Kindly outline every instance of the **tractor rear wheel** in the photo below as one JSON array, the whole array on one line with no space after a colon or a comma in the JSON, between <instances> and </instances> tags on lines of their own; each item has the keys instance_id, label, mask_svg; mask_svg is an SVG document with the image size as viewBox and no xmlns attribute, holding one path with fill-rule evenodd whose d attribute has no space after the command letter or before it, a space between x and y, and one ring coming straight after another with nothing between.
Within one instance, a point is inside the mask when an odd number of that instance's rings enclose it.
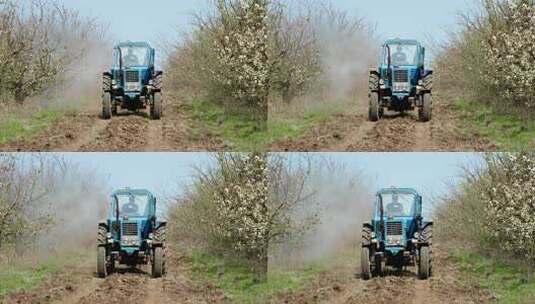
<instances>
[{"instance_id":1,"label":"tractor rear wheel","mask_svg":"<svg viewBox=\"0 0 535 304\"><path fill-rule=\"evenodd\" d=\"M420 252L418 268L418 277L421 279L428 279L430 275L431 270L431 266L430 249L428 246L424 246L420 248Z\"/></svg>"},{"instance_id":2,"label":"tractor rear wheel","mask_svg":"<svg viewBox=\"0 0 535 304\"><path fill-rule=\"evenodd\" d=\"M362 247L361 256L361 275L362 279L367 280L371 279L371 270L370 259L369 254L370 252L368 247Z\"/></svg>"},{"instance_id":3,"label":"tractor rear wheel","mask_svg":"<svg viewBox=\"0 0 535 304\"><path fill-rule=\"evenodd\" d=\"M100 246L97 249L97 273L100 278L104 278L108 275L107 258L106 247Z\"/></svg>"},{"instance_id":4,"label":"tractor rear wheel","mask_svg":"<svg viewBox=\"0 0 535 304\"><path fill-rule=\"evenodd\" d=\"M152 98L152 102L150 106L150 115L151 119L158 120L160 119L162 114L163 102L161 93L157 92L153 94Z\"/></svg>"},{"instance_id":5,"label":"tractor rear wheel","mask_svg":"<svg viewBox=\"0 0 535 304\"><path fill-rule=\"evenodd\" d=\"M162 276L164 272L164 249L161 247L156 247L154 250L153 254L154 254L152 262L152 277L154 278L158 278Z\"/></svg>"},{"instance_id":6,"label":"tractor rear wheel","mask_svg":"<svg viewBox=\"0 0 535 304\"><path fill-rule=\"evenodd\" d=\"M432 114L432 99L431 95L427 94L420 96L422 100L422 106L420 107L418 112L419 120L423 122L427 122L427 121L431 120Z\"/></svg>"},{"instance_id":7,"label":"tractor rear wheel","mask_svg":"<svg viewBox=\"0 0 535 304\"><path fill-rule=\"evenodd\" d=\"M374 92L370 92L369 95L369 120L373 122L378 121L380 117L380 112L379 97L378 93Z\"/></svg>"},{"instance_id":8,"label":"tractor rear wheel","mask_svg":"<svg viewBox=\"0 0 535 304\"><path fill-rule=\"evenodd\" d=\"M102 111L101 115L103 119L110 119L112 115L112 97L110 93L108 92L104 92L102 96Z\"/></svg>"}]
</instances>

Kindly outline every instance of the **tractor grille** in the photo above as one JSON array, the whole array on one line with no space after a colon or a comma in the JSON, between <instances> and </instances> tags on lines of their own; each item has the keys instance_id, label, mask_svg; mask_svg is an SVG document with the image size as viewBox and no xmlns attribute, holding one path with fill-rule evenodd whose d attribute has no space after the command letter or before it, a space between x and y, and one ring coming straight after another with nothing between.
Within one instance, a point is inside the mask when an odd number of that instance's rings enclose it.
<instances>
[{"instance_id":1,"label":"tractor grille","mask_svg":"<svg viewBox=\"0 0 535 304\"><path fill-rule=\"evenodd\" d=\"M395 235L402 235L402 223L400 222L387 222L386 225L386 234L390 236Z\"/></svg>"},{"instance_id":2,"label":"tractor grille","mask_svg":"<svg viewBox=\"0 0 535 304\"><path fill-rule=\"evenodd\" d=\"M402 82L406 83L410 81L409 80L408 70L404 69L400 69L398 70L394 70L393 75L393 81L396 82Z\"/></svg>"},{"instance_id":3,"label":"tractor grille","mask_svg":"<svg viewBox=\"0 0 535 304\"><path fill-rule=\"evenodd\" d=\"M126 71L125 74L125 78L127 83L130 82L139 82L139 72L137 71Z\"/></svg>"},{"instance_id":4,"label":"tractor grille","mask_svg":"<svg viewBox=\"0 0 535 304\"><path fill-rule=\"evenodd\" d=\"M138 227L137 223L122 223L122 235L129 236L137 236L138 228Z\"/></svg>"}]
</instances>

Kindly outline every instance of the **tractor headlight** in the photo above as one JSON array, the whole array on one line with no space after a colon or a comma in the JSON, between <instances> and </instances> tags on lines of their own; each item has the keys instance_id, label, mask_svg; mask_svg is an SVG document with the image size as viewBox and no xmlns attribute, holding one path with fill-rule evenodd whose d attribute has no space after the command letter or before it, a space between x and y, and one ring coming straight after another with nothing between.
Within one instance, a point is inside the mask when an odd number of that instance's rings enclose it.
<instances>
[{"instance_id":1,"label":"tractor headlight","mask_svg":"<svg viewBox=\"0 0 535 304\"><path fill-rule=\"evenodd\" d=\"M385 83L384 79L380 79L379 82L380 85L384 85Z\"/></svg>"},{"instance_id":2,"label":"tractor headlight","mask_svg":"<svg viewBox=\"0 0 535 304\"><path fill-rule=\"evenodd\" d=\"M419 86L423 86L423 81L421 78L419 81L418 79L418 84Z\"/></svg>"},{"instance_id":3,"label":"tractor headlight","mask_svg":"<svg viewBox=\"0 0 535 304\"><path fill-rule=\"evenodd\" d=\"M112 238L112 233L110 232L107 233L107 238L110 239Z\"/></svg>"},{"instance_id":4,"label":"tractor headlight","mask_svg":"<svg viewBox=\"0 0 535 304\"><path fill-rule=\"evenodd\" d=\"M376 238L376 236L375 232L371 232L371 238Z\"/></svg>"},{"instance_id":5,"label":"tractor headlight","mask_svg":"<svg viewBox=\"0 0 535 304\"><path fill-rule=\"evenodd\" d=\"M113 79L112 78L111 84L115 86L116 84L117 86L117 80Z\"/></svg>"},{"instance_id":6,"label":"tractor headlight","mask_svg":"<svg viewBox=\"0 0 535 304\"><path fill-rule=\"evenodd\" d=\"M414 238L418 239L420 235L419 232L415 232L414 234Z\"/></svg>"},{"instance_id":7,"label":"tractor headlight","mask_svg":"<svg viewBox=\"0 0 535 304\"><path fill-rule=\"evenodd\" d=\"M154 237L153 233L150 233L149 235L149 239L153 239Z\"/></svg>"}]
</instances>

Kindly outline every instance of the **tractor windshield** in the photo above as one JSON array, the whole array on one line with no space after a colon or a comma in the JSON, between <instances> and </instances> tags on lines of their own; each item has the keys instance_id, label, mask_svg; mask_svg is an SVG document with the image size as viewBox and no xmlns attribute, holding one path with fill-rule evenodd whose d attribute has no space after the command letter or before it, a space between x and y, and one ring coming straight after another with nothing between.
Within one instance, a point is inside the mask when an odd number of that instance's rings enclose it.
<instances>
[{"instance_id":1,"label":"tractor windshield","mask_svg":"<svg viewBox=\"0 0 535 304\"><path fill-rule=\"evenodd\" d=\"M148 216L149 212L149 205L150 199L148 195L139 195L122 194L116 195L118 206L119 214L121 217L126 216L137 217L141 217Z\"/></svg>"},{"instance_id":2,"label":"tractor windshield","mask_svg":"<svg viewBox=\"0 0 535 304\"><path fill-rule=\"evenodd\" d=\"M406 193L384 193L380 195L382 199L384 215L389 217L404 216L412 216L414 213L415 198L416 198L414 194ZM379 215L381 210L377 210Z\"/></svg>"},{"instance_id":3,"label":"tractor windshield","mask_svg":"<svg viewBox=\"0 0 535 304\"><path fill-rule=\"evenodd\" d=\"M129 46L127 47L121 47L122 63L124 68L135 67L145 67L149 65L150 53L150 49L146 47L136 46Z\"/></svg>"},{"instance_id":4,"label":"tractor windshield","mask_svg":"<svg viewBox=\"0 0 535 304\"><path fill-rule=\"evenodd\" d=\"M389 44L390 49L391 61L391 65L416 65L418 61L417 55L418 51L418 46L415 44ZM388 53L385 51L383 62L385 65L388 64Z\"/></svg>"}]
</instances>

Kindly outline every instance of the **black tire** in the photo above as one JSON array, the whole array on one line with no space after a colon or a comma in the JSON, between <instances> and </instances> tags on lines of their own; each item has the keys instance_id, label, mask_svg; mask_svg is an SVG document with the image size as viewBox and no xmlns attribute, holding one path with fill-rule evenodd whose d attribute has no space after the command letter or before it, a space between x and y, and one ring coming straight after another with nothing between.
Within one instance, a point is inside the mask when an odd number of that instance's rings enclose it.
<instances>
[{"instance_id":1,"label":"black tire","mask_svg":"<svg viewBox=\"0 0 535 304\"><path fill-rule=\"evenodd\" d=\"M378 93L374 92L370 92L369 95L369 120L373 122L379 121L380 115L379 97Z\"/></svg>"},{"instance_id":2,"label":"black tire","mask_svg":"<svg viewBox=\"0 0 535 304\"><path fill-rule=\"evenodd\" d=\"M100 278L105 278L108 274L107 255L106 251L106 247L100 245L97 249L97 273Z\"/></svg>"},{"instance_id":3,"label":"black tire","mask_svg":"<svg viewBox=\"0 0 535 304\"><path fill-rule=\"evenodd\" d=\"M432 96L428 94L425 94L420 97L422 100L422 105L419 109L419 120L422 122L428 122L432 117Z\"/></svg>"},{"instance_id":4,"label":"black tire","mask_svg":"<svg viewBox=\"0 0 535 304\"><path fill-rule=\"evenodd\" d=\"M384 263L381 257L377 255L375 257L375 264L374 271L375 275L379 276L383 276L386 269L384 268L387 266L383 265Z\"/></svg>"},{"instance_id":5,"label":"black tire","mask_svg":"<svg viewBox=\"0 0 535 304\"><path fill-rule=\"evenodd\" d=\"M158 92L157 92L153 94L152 101L150 107L150 115L151 119L158 120L161 118L163 105L163 101L162 94Z\"/></svg>"},{"instance_id":6,"label":"black tire","mask_svg":"<svg viewBox=\"0 0 535 304\"><path fill-rule=\"evenodd\" d=\"M154 254L152 261L152 277L154 278L158 278L162 276L164 272L164 260L165 258L164 253L164 249L161 247L155 247L154 250L153 254Z\"/></svg>"},{"instance_id":7,"label":"black tire","mask_svg":"<svg viewBox=\"0 0 535 304\"><path fill-rule=\"evenodd\" d=\"M418 240L420 243L424 243L430 246L431 244L432 246L433 230L433 226L431 225L427 225L420 233L418 239Z\"/></svg>"},{"instance_id":8,"label":"black tire","mask_svg":"<svg viewBox=\"0 0 535 304\"><path fill-rule=\"evenodd\" d=\"M110 93L108 92L104 92L102 96L102 110L101 117L104 119L110 119L112 115L112 97Z\"/></svg>"},{"instance_id":9,"label":"black tire","mask_svg":"<svg viewBox=\"0 0 535 304\"><path fill-rule=\"evenodd\" d=\"M100 225L98 226L97 245L106 245L107 243L107 230L106 226Z\"/></svg>"},{"instance_id":10,"label":"black tire","mask_svg":"<svg viewBox=\"0 0 535 304\"><path fill-rule=\"evenodd\" d=\"M117 115L118 111L118 107L117 103L112 96L112 115L115 116Z\"/></svg>"},{"instance_id":11,"label":"black tire","mask_svg":"<svg viewBox=\"0 0 535 304\"><path fill-rule=\"evenodd\" d=\"M370 252L368 247L362 247L361 254L361 278L365 280L369 280L372 276L371 271L371 266L369 254Z\"/></svg>"},{"instance_id":12,"label":"black tire","mask_svg":"<svg viewBox=\"0 0 535 304\"><path fill-rule=\"evenodd\" d=\"M423 280L428 279L430 275L431 271L431 264L430 247L426 246L424 246L420 248L420 252L418 268L418 277Z\"/></svg>"}]
</instances>

